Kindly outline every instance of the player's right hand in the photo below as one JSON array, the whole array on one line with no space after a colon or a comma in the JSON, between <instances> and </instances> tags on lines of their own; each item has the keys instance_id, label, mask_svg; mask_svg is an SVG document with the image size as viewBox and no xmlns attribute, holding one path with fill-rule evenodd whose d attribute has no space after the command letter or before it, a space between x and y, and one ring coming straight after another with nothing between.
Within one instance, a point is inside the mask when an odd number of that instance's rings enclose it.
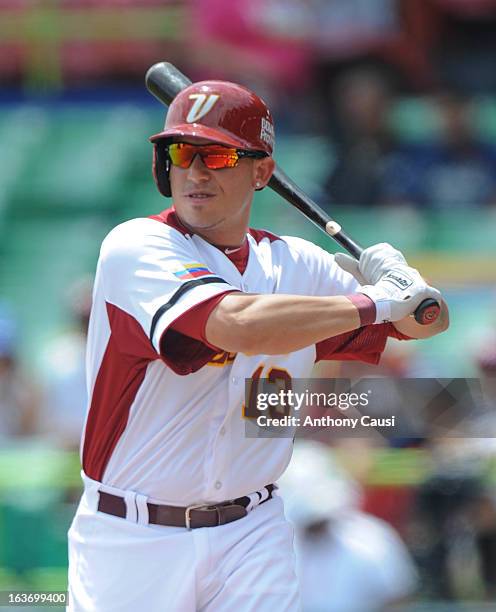
<instances>
[{"instance_id":1,"label":"player's right hand","mask_svg":"<svg viewBox=\"0 0 496 612\"><path fill-rule=\"evenodd\" d=\"M441 304L441 293L426 283L417 270L403 265L399 265L385 273L375 285L363 285L357 291L366 295L372 299L376 306L376 318L375 323L398 321L412 314L424 299L432 298Z\"/></svg>"},{"instance_id":2,"label":"player's right hand","mask_svg":"<svg viewBox=\"0 0 496 612\"><path fill-rule=\"evenodd\" d=\"M402 253L387 243L379 243L365 249L362 253L359 260L357 260L349 255L342 253L335 253L335 261L340 267L354 276L361 285L375 284L390 270L399 266L409 266Z\"/></svg>"}]
</instances>

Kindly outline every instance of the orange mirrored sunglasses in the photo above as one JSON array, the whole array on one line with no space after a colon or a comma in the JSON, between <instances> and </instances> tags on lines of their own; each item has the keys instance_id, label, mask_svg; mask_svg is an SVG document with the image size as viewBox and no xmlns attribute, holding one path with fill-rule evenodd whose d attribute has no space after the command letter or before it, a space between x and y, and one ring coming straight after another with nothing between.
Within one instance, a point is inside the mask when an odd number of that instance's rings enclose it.
<instances>
[{"instance_id":1,"label":"orange mirrored sunglasses","mask_svg":"<svg viewBox=\"0 0 496 612\"><path fill-rule=\"evenodd\" d=\"M267 156L265 152L250 151L242 150L221 145L210 144L202 145L195 145L187 143L173 143L168 146L168 154L172 164L181 168L185 169L189 168L195 156L199 155L202 161L207 168L213 170L235 167L241 158L248 157L260 159Z\"/></svg>"}]
</instances>

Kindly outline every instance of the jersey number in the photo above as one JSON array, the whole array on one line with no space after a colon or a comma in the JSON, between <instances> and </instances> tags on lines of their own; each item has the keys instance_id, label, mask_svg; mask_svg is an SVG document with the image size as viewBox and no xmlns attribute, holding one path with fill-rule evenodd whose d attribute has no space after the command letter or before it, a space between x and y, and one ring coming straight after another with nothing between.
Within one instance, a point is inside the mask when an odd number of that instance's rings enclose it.
<instances>
[{"instance_id":1,"label":"jersey number","mask_svg":"<svg viewBox=\"0 0 496 612\"><path fill-rule=\"evenodd\" d=\"M290 415L291 407L287 405L281 405L269 406L266 410L261 411L258 406L258 402L259 394L277 393L281 390L287 391L292 389L292 383L290 374L284 369L272 367L268 370L266 379L261 377L265 366L262 364L253 373L248 383L247 394L247 405L243 404L243 416L246 418L256 418L262 414L275 418Z\"/></svg>"}]
</instances>

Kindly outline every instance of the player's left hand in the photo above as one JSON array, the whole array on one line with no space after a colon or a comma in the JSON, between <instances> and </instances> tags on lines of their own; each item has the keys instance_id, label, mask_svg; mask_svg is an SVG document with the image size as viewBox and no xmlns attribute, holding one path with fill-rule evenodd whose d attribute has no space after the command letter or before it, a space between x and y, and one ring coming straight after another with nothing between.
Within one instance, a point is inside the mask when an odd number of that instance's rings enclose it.
<instances>
[{"instance_id":1,"label":"player's left hand","mask_svg":"<svg viewBox=\"0 0 496 612\"><path fill-rule=\"evenodd\" d=\"M335 261L340 267L354 276L358 282L362 285L376 284L386 273L395 268L399 268L409 265L401 252L387 243L379 243L368 248L363 251L359 261L347 254L341 253L335 253Z\"/></svg>"}]
</instances>

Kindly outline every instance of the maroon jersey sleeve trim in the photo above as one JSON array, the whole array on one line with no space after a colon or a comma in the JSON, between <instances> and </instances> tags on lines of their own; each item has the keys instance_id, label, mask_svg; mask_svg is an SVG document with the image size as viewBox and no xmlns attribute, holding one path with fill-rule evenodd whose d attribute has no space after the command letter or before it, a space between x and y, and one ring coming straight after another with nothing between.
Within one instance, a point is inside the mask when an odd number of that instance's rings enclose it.
<instances>
[{"instance_id":1,"label":"maroon jersey sleeve trim","mask_svg":"<svg viewBox=\"0 0 496 612\"><path fill-rule=\"evenodd\" d=\"M370 325L342 334L326 339L316 344L316 362L323 360L350 360L363 361L367 363L376 364L379 362L381 354L384 350L388 336L388 331L385 325Z\"/></svg>"},{"instance_id":2,"label":"maroon jersey sleeve trim","mask_svg":"<svg viewBox=\"0 0 496 612\"><path fill-rule=\"evenodd\" d=\"M183 375L195 372L212 360L215 355L222 353L223 349L210 344L205 337L205 327L210 313L226 294L235 290L228 290L193 306L181 315L164 330L159 341L160 355L165 364L169 366L176 374Z\"/></svg>"},{"instance_id":3,"label":"maroon jersey sleeve trim","mask_svg":"<svg viewBox=\"0 0 496 612\"><path fill-rule=\"evenodd\" d=\"M228 284L224 280L219 277L209 277L205 278L200 278L183 283L176 292L175 292L167 303L162 305L155 313L152 320L149 336L150 340L153 346L153 338L156 327L162 315L173 306L174 306L181 297L188 291L203 284L217 283Z\"/></svg>"},{"instance_id":4,"label":"maroon jersey sleeve trim","mask_svg":"<svg viewBox=\"0 0 496 612\"><path fill-rule=\"evenodd\" d=\"M392 323L384 323L386 324L367 325L355 330L326 339L316 344L316 362L323 360L345 360L361 361L375 365L379 363L380 357L385 348L388 337L393 337L399 339L406 340L411 339L397 330Z\"/></svg>"}]
</instances>

